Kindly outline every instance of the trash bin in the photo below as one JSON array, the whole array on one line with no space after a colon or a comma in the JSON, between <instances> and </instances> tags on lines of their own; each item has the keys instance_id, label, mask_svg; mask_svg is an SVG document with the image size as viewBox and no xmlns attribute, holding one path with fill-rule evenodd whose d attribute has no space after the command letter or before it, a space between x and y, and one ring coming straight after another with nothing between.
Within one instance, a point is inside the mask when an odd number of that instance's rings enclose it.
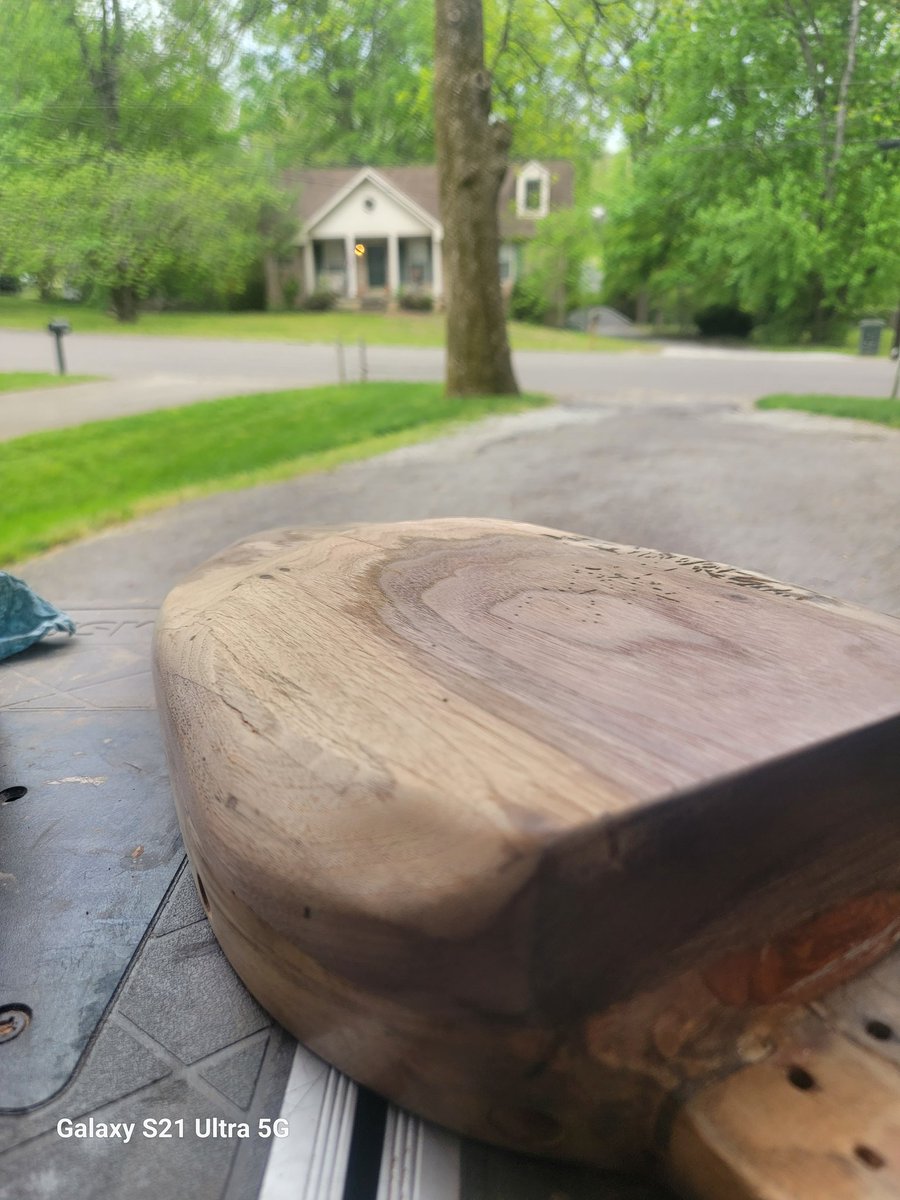
<instances>
[{"instance_id":1,"label":"trash bin","mask_svg":"<svg viewBox=\"0 0 900 1200\"><path fill-rule=\"evenodd\" d=\"M880 319L866 319L859 322L860 331L859 350L859 355L877 355L880 350L882 332L886 323Z\"/></svg>"}]
</instances>

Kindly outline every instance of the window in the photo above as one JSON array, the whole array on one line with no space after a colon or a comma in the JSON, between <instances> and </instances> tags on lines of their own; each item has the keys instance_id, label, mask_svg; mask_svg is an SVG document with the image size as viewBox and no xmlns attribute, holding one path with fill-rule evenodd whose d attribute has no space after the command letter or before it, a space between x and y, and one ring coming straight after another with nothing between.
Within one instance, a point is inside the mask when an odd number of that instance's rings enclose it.
<instances>
[{"instance_id":1,"label":"window","mask_svg":"<svg viewBox=\"0 0 900 1200\"><path fill-rule=\"evenodd\" d=\"M538 161L532 161L521 168L518 173L516 183L516 207L518 216L536 219L544 217L549 210L550 175L548 169Z\"/></svg>"},{"instance_id":2,"label":"window","mask_svg":"<svg viewBox=\"0 0 900 1200\"><path fill-rule=\"evenodd\" d=\"M530 178L525 181L525 208L529 211L539 211L542 207L542 180L535 178Z\"/></svg>"}]
</instances>

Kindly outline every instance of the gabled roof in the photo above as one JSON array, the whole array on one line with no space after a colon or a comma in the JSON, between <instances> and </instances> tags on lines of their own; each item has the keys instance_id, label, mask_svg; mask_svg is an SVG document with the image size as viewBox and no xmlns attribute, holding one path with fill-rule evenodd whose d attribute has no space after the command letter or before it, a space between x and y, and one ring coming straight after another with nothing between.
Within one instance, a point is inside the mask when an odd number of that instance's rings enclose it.
<instances>
[{"instance_id":1,"label":"gabled roof","mask_svg":"<svg viewBox=\"0 0 900 1200\"><path fill-rule=\"evenodd\" d=\"M418 219L441 236L442 230L439 217L432 211L418 202L413 195L386 176L384 172L371 167L362 167L351 170L350 177L328 196L320 195L321 202L302 218L303 228L312 228L317 224L359 186L365 182L370 182ZM309 203L311 208L317 197L313 193ZM307 188L301 183L301 200Z\"/></svg>"},{"instance_id":2,"label":"gabled roof","mask_svg":"<svg viewBox=\"0 0 900 1200\"><path fill-rule=\"evenodd\" d=\"M302 229L306 228L315 220L319 220L351 190L355 183L370 174L374 181L388 185L397 198L405 197L431 224L439 224L441 220L437 169L435 165L408 165L410 166L305 168L286 172L285 183L298 191L297 213ZM535 219L516 216L515 207L517 174L527 163L511 163L502 184L498 203L501 236L506 239L528 238L534 234ZM568 208L573 204L574 170L571 161L558 160L539 160L550 173L550 209Z\"/></svg>"}]
</instances>

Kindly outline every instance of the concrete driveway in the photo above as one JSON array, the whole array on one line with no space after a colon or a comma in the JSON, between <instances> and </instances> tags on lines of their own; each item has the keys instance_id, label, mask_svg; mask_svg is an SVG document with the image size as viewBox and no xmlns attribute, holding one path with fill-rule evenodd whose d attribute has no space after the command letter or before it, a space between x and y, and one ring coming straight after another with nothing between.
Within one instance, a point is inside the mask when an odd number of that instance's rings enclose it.
<instances>
[{"instance_id":1,"label":"concrete driveway","mask_svg":"<svg viewBox=\"0 0 900 1200\"><path fill-rule=\"evenodd\" d=\"M66 351L71 373L107 375L109 382L75 385L63 390L0 395L0 440L33 431L234 394L335 382L339 376L337 354L334 345L75 334L67 338ZM668 345L655 354L636 351L617 354L518 351L515 364L521 387L565 398L617 404L672 400L750 405L759 395L779 391L888 396L894 367L890 362L834 354L715 350L683 345ZM369 377L378 380L439 380L443 374L442 350L374 346L367 349ZM0 364L3 370L53 370L51 341L47 334L0 330ZM347 375L355 380L359 371L357 346L345 346Z\"/></svg>"}]
</instances>

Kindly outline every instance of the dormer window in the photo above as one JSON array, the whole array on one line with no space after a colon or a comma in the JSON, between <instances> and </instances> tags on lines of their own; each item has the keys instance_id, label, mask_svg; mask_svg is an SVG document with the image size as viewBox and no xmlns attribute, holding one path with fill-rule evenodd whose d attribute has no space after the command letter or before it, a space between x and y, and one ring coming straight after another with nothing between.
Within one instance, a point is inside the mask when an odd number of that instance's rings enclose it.
<instances>
[{"instance_id":1,"label":"dormer window","mask_svg":"<svg viewBox=\"0 0 900 1200\"><path fill-rule=\"evenodd\" d=\"M537 162L531 162L521 169L517 177L516 204L518 216L537 219L546 215L549 208L549 191L550 179L548 170Z\"/></svg>"}]
</instances>

